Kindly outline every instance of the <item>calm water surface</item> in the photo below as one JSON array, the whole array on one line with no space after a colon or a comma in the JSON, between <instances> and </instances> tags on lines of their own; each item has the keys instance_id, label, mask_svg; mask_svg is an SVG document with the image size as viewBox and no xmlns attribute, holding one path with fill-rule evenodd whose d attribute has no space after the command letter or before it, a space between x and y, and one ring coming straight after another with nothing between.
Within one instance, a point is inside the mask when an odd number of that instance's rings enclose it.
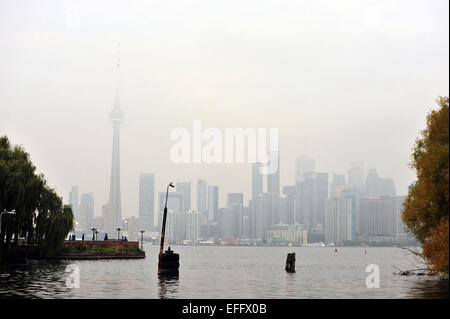
<instances>
[{"instance_id":1,"label":"calm water surface","mask_svg":"<svg viewBox=\"0 0 450 319\"><path fill-rule=\"evenodd\" d=\"M176 246L172 247L180 256L180 274L178 278L161 280L156 276L159 245L146 245L147 258L139 260L54 261L31 261L28 266L3 270L0 274L0 298L14 297L29 298L222 298L448 298L448 290L449 281L427 276L400 276L392 274L398 269L411 269L417 267L418 261L407 251L397 248L373 247L364 248L358 247L339 248L337 253L330 247L241 247L207 246ZM364 271L368 264L377 264L380 268L380 288L367 289L365 283L366 278L369 274ZM70 264L78 265L80 272L80 288L66 288L66 279L70 272L66 272L66 267ZM296 273L290 275L284 271L285 258L288 252L296 252Z\"/></svg>"}]
</instances>

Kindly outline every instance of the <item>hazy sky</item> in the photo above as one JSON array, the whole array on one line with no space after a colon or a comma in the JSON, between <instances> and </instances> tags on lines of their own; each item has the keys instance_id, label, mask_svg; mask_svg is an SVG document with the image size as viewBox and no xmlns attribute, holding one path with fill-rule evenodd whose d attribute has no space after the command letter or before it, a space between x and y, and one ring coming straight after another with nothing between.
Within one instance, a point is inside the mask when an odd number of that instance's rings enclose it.
<instances>
[{"instance_id":1,"label":"hazy sky","mask_svg":"<svg viewBox=\"0 0 450 319\"><path fill-rule=\"evenodd\" d=\"M347 173L351 161L364 161L366 169L375 167L381 177L393 177L399 194L406 195L408 186L414 179L414 173L407 166L414 141L425 124L425 117L439 95L448 95L449 79L449 0L312 1L41 1L0 0L0 135L7 135L13 143L23 145L36 165L67 203L71 185L78 185L81 193L94 192L95 215L100 215L101 205L108 201L112 143L112 127L107 118L113 105L116 80L115 66L117 42L121 43L120 91L125 120L121 127L121 168L123 217L138 216L138 180L140 172L154 172L156 177L156 192L163 190L169 181L192 181L192 204L196 204L196 179L219 185L220 205L225 205L225 194L229 192L245 192L245 202L251 192L251 169L249 164L172 164L168 153L174 142L169 140L170 131L179 126L191 130L193 120L202 120L203 127L279 128L281 157L281 186L294 184L294 157L305 154L315 158L317 171Z\"/></svg>"}]
</instances>

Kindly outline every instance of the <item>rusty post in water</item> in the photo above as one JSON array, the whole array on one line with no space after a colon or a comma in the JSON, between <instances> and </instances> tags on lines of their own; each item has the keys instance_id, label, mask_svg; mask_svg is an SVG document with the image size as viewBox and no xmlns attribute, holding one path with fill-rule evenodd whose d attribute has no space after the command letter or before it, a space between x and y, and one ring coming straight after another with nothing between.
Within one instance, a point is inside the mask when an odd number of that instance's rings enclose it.
<instances>
[{"instance_id":1,"label":"rusty post in water","mask_svg":"<svg viewBox=\"0 0 450 319\"><path fill-rule=\"evenodd\" d=\"M285 270L290 273L295 273L295 253L288 253L287 256Z\"/></svg>"}]
</instances>

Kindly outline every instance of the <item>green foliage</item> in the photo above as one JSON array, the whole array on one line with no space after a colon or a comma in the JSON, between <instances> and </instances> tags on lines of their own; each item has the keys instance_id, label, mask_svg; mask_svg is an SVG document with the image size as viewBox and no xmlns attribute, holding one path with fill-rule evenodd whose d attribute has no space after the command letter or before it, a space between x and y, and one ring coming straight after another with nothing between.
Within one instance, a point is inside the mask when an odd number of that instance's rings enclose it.
<instances>
[{"instance_id":1,"label":"green foliage","mask_svg":"<svg viewBox=\"0 0 450 319\"><path fill-rule=\"evenodd\" d=\"M0 139L0 213L4 210L10 211L15 210L16 215L4 214L2 220L2 228L0 232L0 262L3 260L9 250L18 244L19 237L26 238L29 245L38 244L44 254L55 251L67 235L73 228L73 214L70 206L63 206L62 200L53 189L47 186L46 180L42 174L36 174L35 167L31 161L28 153L20 146L12 146L7 137L3 135ZM11 246L11 239L15 240Z\"/></svg>"}]
</instances>

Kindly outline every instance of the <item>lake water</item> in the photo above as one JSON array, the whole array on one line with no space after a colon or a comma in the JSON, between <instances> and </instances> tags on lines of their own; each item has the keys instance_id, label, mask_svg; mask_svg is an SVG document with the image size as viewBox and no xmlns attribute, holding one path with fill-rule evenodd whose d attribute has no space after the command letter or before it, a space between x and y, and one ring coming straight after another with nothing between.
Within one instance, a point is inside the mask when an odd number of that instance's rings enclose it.
<instances>
[{"instance_id":1,"label":"lake water","mask_svg":"<svg viewBox=\"0 0 450 319\"><path fill-rule=\"evenodd\" d=\"M172 246L173 250L180 254L180 274L178 278L168 279L159 279L157 275L157 259L159 245L145 245L147 258L138 260L53 261L31 261L28 266L3 270L0 274L0 298L15 297L28 298L198 298L448 298L449 281L429 276L401 276L392 274L397 271L395 266L401 269L417 268L418 262L410 252L399 248L373 247L340 247L336 253L332 247L248 247L204 246ZM366 288L366 277L370 274L365 271L368 264L377 264L380 270L380 288ZM80 288L66 288L66 279L70 272L66 272L66 267L72 263L79 267ZM296 252L296 273L290 274L285 272L284 268L287 252Z\"/></svg>"}]
</instances>

